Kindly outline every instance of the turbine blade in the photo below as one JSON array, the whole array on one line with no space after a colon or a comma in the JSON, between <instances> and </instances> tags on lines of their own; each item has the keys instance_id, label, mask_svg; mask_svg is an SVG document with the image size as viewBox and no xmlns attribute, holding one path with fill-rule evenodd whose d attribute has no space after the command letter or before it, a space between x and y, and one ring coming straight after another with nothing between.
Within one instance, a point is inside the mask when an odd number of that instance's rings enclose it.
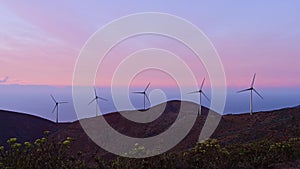
<instances>
[{"instance_id":1,"label":"turbine blade","mask_svg":"<svg viewBox=\"0 0 300 169\"><path fill-rule=\"evenodd\" d=\"M144 94L144 92L133 92L131 93L138 94Z\"/></svg>"},{"instance_id":2,"label":"turbine blade","mask_svg":"<svg viewBox=\"0 0 300 169\"><path fill-rule=\"evenodd\" d=\"M258 91L256 89L253 89L256 94L262 99L264 98L258 93Z\"/></svg>"},{"instance_id":3,"label":"turbine blade","mask_svg":"<svg viewBox=\"0 0 300 169\"><path fill-rule=\"evenodd\" d=\"M205 77L202 82L200 90L202 90L205 80Z\"/></svg>"},{"instance_id":4,"label":"turbine blade","mask_svg":"<svg viewBox=\"0 0 300 169\"><path fill-rule=\"evenodd\" d=\"M144 92L149 88L150 84L150 81L147 86L144 91Z\"/></svg>"},{"instance_id":5,"label":"turbine blade","mask_svg":"<svg viewBox=\"0 0 300 169\"><path fill-rule=\"evenodd\" d=\"M58 102L58 104L65 104L69 102L67 102Z\"/></svg>"},{"instance_id":6,"label":"turbine blade","mask_svg":"<svg viewBox=\"0 0 300 169\"><path fill-rule=\"evenodd\" d=\"M94 93L96 97L97 95L96 86L95 88L94 86Z\"/></svg>"},{"instance_id":7,"label":"turbine blade","mask_svg":"<svg viewBox=\"0 0 300 169\"><path fill-rule=\"evenodd\" d=\"M149 102L150 104L150 100L147 95L148 94L144 94L144 95L147 99Z\"/></svg>"},{"instance_id":8,"label":"turbine blade","mask_svg":"<svg viewBox=\"0 0 300 169\"><path fill-rule=\"evenodd\" d=\"M98 98L105 101L109 101L107 99L100 97Z\"/></svg>"},{"instance_id":9,"label":"turbine blade","mask_svg":"<svg viewBox=\"0 0 300 169\"><path fill-rule=\"evenodd\" d=\"M199 91L195 91L187 93L188 94L199 93Z\"/></svg>"},{"instance_id":10,"label":"turbine blade","mask_svg":"<svg viewBox=\"0 0 300 169\"><path fill-rule=\"evenodd\" d=\"M50 95L52 99L56 104L57 102L53 96L54 95Z\"/></svg>"},{"instance_id":11,"label":"turbine blade","mask_svg":"<svg viewBox=\"0 0 300 169\"><path fill-rule=\"evenodd\" d=\"M88 103L88 105L89 105L94 102L97 98L94 98L93 100Z\"/></svg>"},{"instance_id":12,"label":"turbine blade","mask_svg":"<svg viewBox=\"0 0 300 169\"><path fill-rule=\"evenodd\" d=\"M55 105L52 111L52 113L54 113L57 107L57 105Z\"/></svg>"},{"instance_id":13,"label":"turbine blade","mask_svg":"<svg viewBox=\"0 0 300 169\"><path fill-rule=\"evenodd\" d=\"M205 97L209 102L210 100L206 94L202 91L201 93L202 93L204 97L205 95Z\"/></svg>"},{"instance_id":14,"label":"turbine blade","mask_svg":"<svg viewBox=\"0 0 300 169\"><path fill-rule=\"evenodd\" d=\"M255 80L256 74L255 72L252 80L251 87L252 88L253 88Z\"/></svg>"},{"instance_id":15,"label":"turbine blade","mask_svg":"<svg viewBox=\"0 0 300 169\"><path fill-rule=\"evenodd\" d=\"M242 90L236 92L239 93L251 90L252 89L246 89Z\"/></svg>"}]
</instances>

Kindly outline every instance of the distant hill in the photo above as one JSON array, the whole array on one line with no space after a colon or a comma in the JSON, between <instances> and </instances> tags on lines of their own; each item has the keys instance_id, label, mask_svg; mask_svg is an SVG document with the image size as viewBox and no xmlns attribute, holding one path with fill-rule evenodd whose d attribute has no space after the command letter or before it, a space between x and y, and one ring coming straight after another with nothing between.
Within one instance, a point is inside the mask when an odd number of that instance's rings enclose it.
<instances>
[{"instance_id":1,"label":"distant hill","mask_svg":"<svg viewBox=\"0 0 300 169\"><path fill-rule=\"evenodd\" d=\"M222 144L243 143L260 140L265 138L277 140L282 140L293 137L300 137L300 107L293 108L290 108L272 111L254 113L252 116L248 114L232 115L226 115L222 116L219 125L212 136L212 138L217 138ZM177 114L181 104L187 105L196 108L195 111L197 111L197 105L191 102L177 101L170 101L166 103L166 108L159 118L149 123L136 123L128 120L119 114L118 112L109 114L104 116L105 118L113 128L119 132L132 137L148 137L157 135L169 128L177 117ZM73 146L74 151L82 151L82 147L84 144L84 153L91 154L97 154L101 156L110 158L112 155L96 145L93 141L88 138L82 129L79 122L76 121L54 135L59 139L69 136L75 139ZM170 151L182 151L193 147L198 140L200 132L207 117L208 109L202 106L202 115L197 117L196 121L188 135L175 147ZM92 123L97 122L97 118L91 118L89 119L83 119ZM132 113L133 115L137 115L142 112L136 111L128 111L127 113ZM160 108L160 106L165 106L162 104L150 109ZM216 113L211 113L215 116L221 116Z\"/></svg>"},{"instance_id":2,"label":"distant hill","mask_svg":"<svg viewBox=\"0 0 300 169\"><path fill-rule=\"evenodd\" d=\"M219 125L211 137L216 138L223 144L242 143L254 141L267 138L277 140L282 140L293 137L300 137L300 106L292 108L288 108L272 111L254 113L252 116L248 114L230 115L225 115L221 117L218 113L213 113L214 116L222 118ZM96 145L85 133L81 127L79 121L67 124L54 124L53 122L29 115L0 111L0 144L4 142L11 136L17 137L25 141L32 140L41 136L44 130L48 130L52 131L52 136L56 139L60 140L69 137L75 138L72 147L73 152L82 151L86 158L92 154L108 158L115 157ZM191 102L179 101L170 101L151 108L149 112L158 110L162 107L166 106L165 111L154 121L147 123L137 123L130 121L117 112L104 115L105 118L113 128L119 132L132 137L148 137L157 135L168 129L178 116L178 112L181 104L193 108L197 112L197 105ZM197 117L196 121L188 135L175 147L170 151L182 151L193 147L198 140L198 138L208 113L208 109L202 106L202 115ZM99 117L95 118L82 119L86 122L93 124L98 123ZM142 112L138 111L121 112L135 116L137 116Z\"/></svg>"},{"instance_id":3,"label":"distant hill","mask_svg":"<svg viewBox=\"0 0 300 169\"><path fill-rule=\"evenodd\" d=\"M18 138L18 141L21 142L30 141L34 141L35 139L43 137L44 133L42 132L47 131L51 131L52 134L68 125L68 123L60 124L56 124L48 120L38 117L26 114L13 112L9 111L0 110L0 145L5 145L7 140L10 138L14 137Z\"/></svg>"},{"instance_id":4,"label":"distant hill","mask_svg":"<svg viewBox=\"0 0 300 169\"><path fill-rule=\"evenodd\" d=\"M241 143L254 141L266 138L271 139L278 140L283 140L287 138L296 137L300 137L300 107L299 106L292 108L286 108L278 110L254 113L252 116L248 114L230 115L223 116L220 124L213 137L218 139L225 143Z\"/></svg>"}]
</instances>

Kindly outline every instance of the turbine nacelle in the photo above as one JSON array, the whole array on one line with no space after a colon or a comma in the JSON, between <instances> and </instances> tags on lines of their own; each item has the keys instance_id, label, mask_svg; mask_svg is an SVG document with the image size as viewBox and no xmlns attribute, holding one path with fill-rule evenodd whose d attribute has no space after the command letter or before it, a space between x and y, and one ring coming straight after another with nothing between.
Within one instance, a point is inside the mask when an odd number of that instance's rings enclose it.
<instances>
[{"instance_id":1,"label":"turbine nacelle","mask_svg":"<svg viewBox=\"0 0 300 169\"><path fill-rule=\"evenodd\" d=\"M109 101L106 99L98 96L95 86L94 88L94 94L95 98L91 100L88 104L89 105L94 102L96 101L96 118L98 115L98 105L99 107L98 103L99 105L98 101L99 99L105 101Z\"/></svg>"},{"instance_id":2,"label":"turbine nacelle","mask_svg":"<svg viewBox=\"0 0 300 169\"><path fill-rule=\"evenodd\" d=\"M199 111L198 109L198 113L201 114L202 99L201 98L202 94L208 101L210 101L208 97L203 91L204 90L202 90L204 85L205 79L206 78L204 78L201 85L200 89L197 91L191 92L187 94L190 94L199 93L200 101L199 105L200 109Z\"/></svg>"},{"instance_id":3,"label":"turbine nacelle","mask_svg":"<svg viewBox=\"0 0 300 169\"><path fill-rule=\"evenodd\" d=\"M262 100L263 98L261 94L259 94L259 93L254 87L255 77L256 79L256 73L255 73L252 80L250 88L238 91L237 93L240 93L248 91L254 91Z\"/></svg>"},{"instance_id":4,"label":"turbine nacelle","mask_svg":"<svg viewBox=\"0 0 300 169\"><path fill-rule=\"evenodd\" d=\"M140 94L144 95L144 111L146 109L145 100L147 99L150 104L150 100L146 92L149 87L151 83L149 82L145 89L143 90L145 91L131 92L135 94Z\"/></svg>"},{"instance_id":5,"label":"turbine nacelle","mask_svg":"<svg viewBox=\"0 0 300 169\"><path fill-rule=\"evenodd\" d=\"M59 113L58 109L60 104L65 104L69 102L60 102L56 101L56 100L53 95L50 95L55 104L54 109L53 107L52 113L54 113L56 109L56 123L58 123L58 113Z\"/></svg>"},{"instance_id":6,"label":"turbine nacelle","mask_svg":"<svg viewBox=\"0 0 300 169\"><path fill-rule=\"evenodd\" d=\"M262 100L263 98L263 96L254 88L254 84L256 76L256 73L255 73L252 80L250 88L238 91L237 93L241 93L243 92L250 91L250 115L252 115L253 111L253 94L252 96L253 90Z\"/></svg>"}]
</instances>

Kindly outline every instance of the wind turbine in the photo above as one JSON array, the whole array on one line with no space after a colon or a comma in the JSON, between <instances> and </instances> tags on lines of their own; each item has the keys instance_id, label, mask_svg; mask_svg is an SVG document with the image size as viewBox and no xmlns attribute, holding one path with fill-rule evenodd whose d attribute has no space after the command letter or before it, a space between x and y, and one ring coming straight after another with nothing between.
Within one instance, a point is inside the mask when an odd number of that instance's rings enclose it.
<instances>
[{"instance_id":1,"label":"wind turbine","mask_svg":"<svg viewBox=\"0 0 300 169\"><path fill-rule=\"evenodd\" d=\"M149 82L145 89L144 90L144 91L137 92L133 92L131 93L138 94L143 94L144 96L144 110L146 110L146 97L149 102L150 102L150 101L146 92L150 85L150 82Z\"/></svg>"},{"instance_id":2,"label":"wind turbine","mask_svg":"<svg viewBox=\"0 0 300 169\"><path fill-rule=\"evenodd\" d=\"M198 112L201 116L202 99L201 95L202 96L203 95L209 102L209 99L205 93L204 93L202 89L203 89L204 84L205 80L205 78L204 78L201 85L200 89L196 91L188 93L188 94L199 93L200 102L199 105Z\"/></svg>"},{"instance_id":3,"label":"wind turbine","mask_svg":"<svg viewBox=\"0 0 300 169\"><path fill-rule=\"evenodd\" d=\"M90 101L88 105L89 105L95 101L96 101L96 118L98 115L99 104L98 100L101 99L101 100L108 101L107 99L103 98L98 96L97 93L95 86L94 88L94 92L95 98L91 101Z\"/></svg>"},{"instance_id":4,"label":"wind turbine","mask_svg":"<svg viewBox=\"0 0 300 169\"><path fill-rule=\"evenodd\" d=\"M59 110L58 109L60 104L64 104L69 102L57 102L53 96L54 95L50 95L52 99L55 103L54 110L53 108L52 113L54 113L56 109L56 123L58 123L58 116Z\"/></svg>"},{"instance_id":5,"label":"wind turbine","mask_svg":"<svg viewBox=\"0 0 300 169\"><path fill-rule=\"evenodd\" d=\"M257 91L254 87L255 78L256 76L256 72L253 77L252 82L250 88L239 91L237 92L239 93L243 92L250 91L250 115L252 115L253 111L253 90L262 100L263 98Z\"/></svg>"}]
</instances>

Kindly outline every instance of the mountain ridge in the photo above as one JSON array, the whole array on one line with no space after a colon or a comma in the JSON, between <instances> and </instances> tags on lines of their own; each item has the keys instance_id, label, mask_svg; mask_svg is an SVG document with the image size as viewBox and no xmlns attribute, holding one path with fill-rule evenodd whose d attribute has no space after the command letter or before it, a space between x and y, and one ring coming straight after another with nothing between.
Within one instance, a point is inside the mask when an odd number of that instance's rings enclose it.
<instances>
[{"instance_id":1,"label":"mountain ridge","mask_svg":"<svg viewBox=\"0 0 300 169\"><path fill-rule=\"evenodd\" d=\"M252 115L246 114L227 114L222 116L212 111L213 115L220 116L220 122L215 131L211 137L219 140L221 144L229 144L251 142L256 140L267 139L282 140L293 137L300 137L300 106L290 108L283 108L278 110L257 112ZM67 137L75 138L72 147L73 152L82 151L86 156L93 154L107 158L113 158L114 156L96 145L87 135L83 130L78 120L70 123L60 124L56 124L48 120L42 119L38 120L39 117L30 118L31 114L16 118L15 113L9 112L4 113L0 110L0 145L5 143L9 137L18 137L20 141L30 141L43 136L43 131L48 130L52 133L51 136L57 140L61 140ZM192 102L174 100L166 102L157 106L157 107L165 105L166 109L158 118L151 122L147 123L138 123L132 122L124 117L118 112L103 115L110 125L119 132L128 136L141 138L154 136L163 132L169 128L177 117L180 106L182 104L197 108L198 105ZM208 114L208 108L202 106L202 114L196 118L192 128L185 138L176 146L169 151L181 151L193 147L198 140L201 131ZM96 121L98 117L90 117L92 118L80 119L87 121ZM138 114L142 111L127 111L126 113ZM18 123L19 127L11 125ZM5 131L10 131L4 136ZM154 110L155 107L149 108ZM29 129L31 125L31 130Z\"/></svg>"}]
</instances>

